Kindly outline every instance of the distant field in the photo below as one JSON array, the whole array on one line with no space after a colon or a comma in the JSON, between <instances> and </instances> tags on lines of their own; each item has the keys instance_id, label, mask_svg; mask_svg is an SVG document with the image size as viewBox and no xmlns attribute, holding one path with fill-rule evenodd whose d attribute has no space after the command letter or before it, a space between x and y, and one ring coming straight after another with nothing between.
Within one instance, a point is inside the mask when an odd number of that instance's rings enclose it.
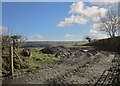
<instances>
[{"instance_id":1,"label":"distant field","mask_svg":"<svg viewBox=\"0 0 120 86\"><path fill-rule=\"evenodd\" d=\"M88 43L87 41L40 41L36 42L35 41L31 42L24 42L20 44L20 47L35 47L33 48L42 47L55 46L67 46L80 45Z\"/></svg>"},{"instance_id":2,"label":"distant field","mask_svg":"<svg viewBox=\"0 0 120 86\"><path fill-rule=\"evenodd\" d=\"M86 46L78 45L76 46L73 45L69 46L65 46L68 48L79 48L84 49L92 47L90 46Z\"/></svg>"}]
</instances>

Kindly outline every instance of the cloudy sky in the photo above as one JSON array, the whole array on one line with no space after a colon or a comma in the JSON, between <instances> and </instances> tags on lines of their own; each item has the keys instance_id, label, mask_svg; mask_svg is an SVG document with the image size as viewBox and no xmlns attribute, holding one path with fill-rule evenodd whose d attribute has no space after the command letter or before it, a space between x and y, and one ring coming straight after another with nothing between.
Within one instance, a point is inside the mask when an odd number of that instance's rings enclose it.
<instances>
[{"instance_id":1,"label":"cloudy sky","mask_svg":"<svg viewBox=\"0 0 120 86\"><path fill-rule=\"evenodd\" d=\"M104 34L94 30L95 26L96 26L96 22L100 20L100 18L104 17L107 12L108 9L103 6L102 8L100 1L99 4L101 6L99 6L95 3L94 5L93 2L99 2L96 0L83 0L85 1L73 2L3 2L2 5L2 27L1 26L0 28L0 32L2 28L3 27L10 30L6 30L10 33L8 34L20 34L26 37L30 41L50 40L74 41L78 41L83 40L83 38L86 36L94 36L97 38L103 38L108 36ZM107 0L103 0L105 3L109 1ZM119 0L115 0L113 1L117 1ZM110 0L112 1L114 0Z\"/></svg>"}]
</instances>

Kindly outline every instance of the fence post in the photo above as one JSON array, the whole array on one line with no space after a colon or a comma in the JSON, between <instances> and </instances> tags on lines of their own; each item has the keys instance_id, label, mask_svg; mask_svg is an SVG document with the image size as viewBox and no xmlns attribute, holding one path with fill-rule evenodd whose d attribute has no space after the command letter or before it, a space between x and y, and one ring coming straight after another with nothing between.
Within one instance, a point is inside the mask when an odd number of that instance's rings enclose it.
<instances>
[{"instance_id":1,"label":"fence post","mask_svg":"<svg viewBox=\"0 0 120 86\"><path fill-rule=\"evenodd\" d=\"M12 77L12 79L14 75L14 71L13 58L13 46L10 46L10 74Z\"/></svg>"}]
</instances>

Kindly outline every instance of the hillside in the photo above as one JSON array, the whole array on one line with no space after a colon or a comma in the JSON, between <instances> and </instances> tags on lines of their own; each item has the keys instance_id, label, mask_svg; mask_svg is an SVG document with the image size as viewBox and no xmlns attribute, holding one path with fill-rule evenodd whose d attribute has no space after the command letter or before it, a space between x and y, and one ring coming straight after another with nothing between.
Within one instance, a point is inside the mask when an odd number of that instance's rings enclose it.
<instances>
[{"instance_id":1,"label":"hillside","mask_svg":"<svg viewBox=\"0 0 120 86\"><path fill-rule=\"evenodd\" d=\"M98 49L103 50L111 51L120 52L120 36L116 36L118 37L111 38L103 39L93 42L92 42L84 45L93 46Z\"/></svg>"}]
</instances>

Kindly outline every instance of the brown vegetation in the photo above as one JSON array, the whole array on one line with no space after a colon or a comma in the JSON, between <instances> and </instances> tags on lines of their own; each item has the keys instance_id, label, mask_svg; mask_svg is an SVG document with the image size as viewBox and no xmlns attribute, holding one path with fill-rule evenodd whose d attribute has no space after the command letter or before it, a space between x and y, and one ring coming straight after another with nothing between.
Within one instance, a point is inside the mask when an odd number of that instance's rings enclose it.
<instances>
[{"instance_id":1,"label":"brown vegetation","mask_svg":"<svg viewBox=\"0 0 120 86\"><path fill-rule=\"evenodd\" d=\"M22 58L23 56L22 57L18 51L18 47L20 42L21 36L17 35L10 36L6 35L5 35L3 36L2 37L2 75L4 76L8 76L10 73L10 46L13 46L13 51L14 49L13 53L14 51L15 55L13 55L14 68L15 70L13 71L16 71L16 69L19 69L28 67L28 63L29 62L25 61L21 63L20 58L22 60L21 56ZM17 57L16 55L17 53ZM18 57L19 55L19 59Z\"/></svg>"}]
</instances>

